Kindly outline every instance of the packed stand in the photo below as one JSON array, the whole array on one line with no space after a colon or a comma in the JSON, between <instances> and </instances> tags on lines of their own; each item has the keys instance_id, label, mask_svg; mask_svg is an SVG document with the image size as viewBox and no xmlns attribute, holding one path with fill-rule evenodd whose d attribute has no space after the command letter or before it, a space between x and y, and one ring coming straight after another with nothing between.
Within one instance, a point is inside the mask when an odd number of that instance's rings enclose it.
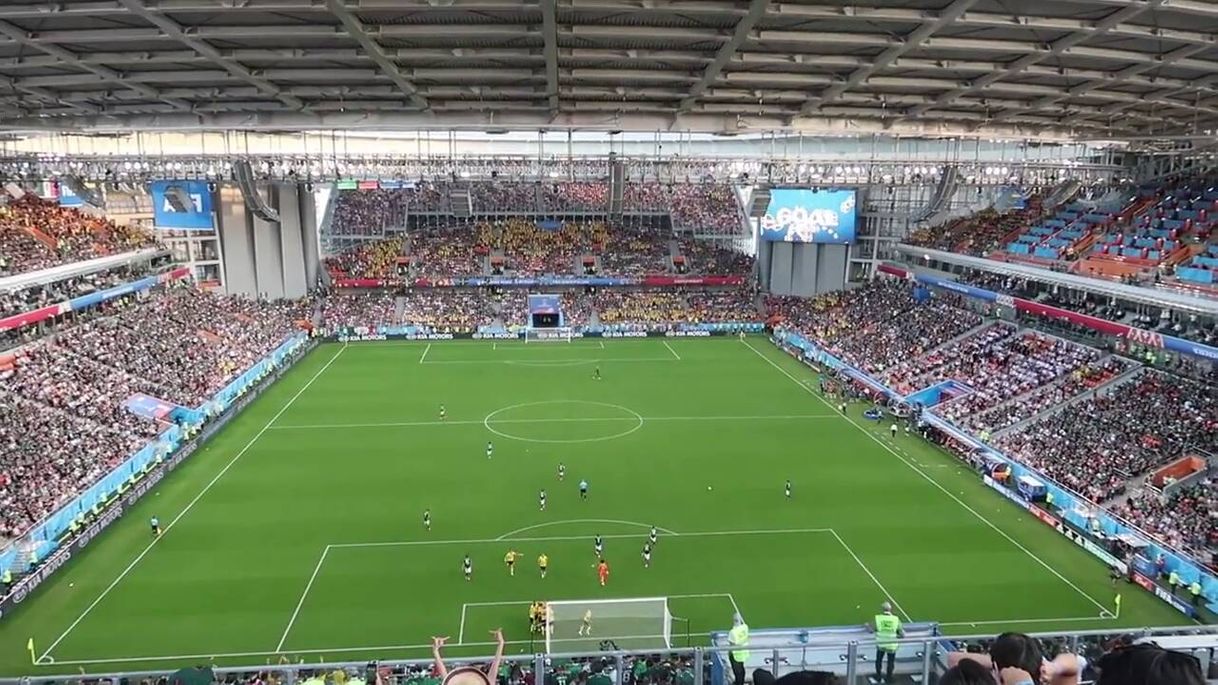
<instances>
[{"instance_id":1,"label":"packed stand","mask_svg":"<svg viewBox=\"0 0 1218 685\"><path fill-rule=\"evenodd\" d=\"M510 213L521 212L536 213L538 204L538 184L533 182L489 181L470 184L469 191L473 212L481 214Z\"/></svg>"},{"instance_id":2,"label":"packed stand","mask_svg":"<svg viewBox=\"0 0 1218 685\"><path fill-rule=\"evenodd\" d=\"M266 303L214 295L182 286L114 301L90 310L93 317L18 352L0 376L0 524L0 536L18 535L143 447L164 427L130 413L123 404L132 394L141 393L196 408L234 377L264 356L296 330L309 308L309 303Z\"/></svg>"},{"instance_id":3,"label":"packed stand","mask_svg":"<svg viewBox=\"0 0 1218 685\"><path fill-rule=\"evenodd\" d=\"M979 313L962 305L961 299L955 295L938 295L921 302L917 301L909 284L898 281L875 281L853 290L832 293L813 298L769 297L766 305L769 316L781 318L785 325L822 344L831 353L872 374L878 374L910 358L916 358L981 324L983 319Z\"/></svg>"},{"instance_id":4,"label":"packed stand","mask_svg":"<svg viewBox=\"0 0 1218 685\"><path fill-rule=\"evenodd\" d=\"M1208 479L1195 485L1183 487L1171 495L1166 501L1156 493L1145 493L1138 497L1132 497L1114 510L1116 514L1175 549L1201 551L1209 550L1218 545L1218 491L1212 481ZM1199 558L1210 559L1210 554L1198 554Z\"/></svg>"},{"instance_id":5,"label":"packed stand","mask_svg":"<svg viewBox=\"0 0 1218 685\"><path fill-rule=\"evenodd\" d=\"M703 274L730 275L745 275L753 272L754 258L729 246L725 246L715 241L702 241L686 239L680 241L681 255L685 257L692 273Z\"/></svg>"},{"instance_id":6,"label":"packed stand","mask_svg":"<svg viewBox=\"0 0 1218 685\"><path fill-rule=\"evenodd\" d=\"M885 376L888 386L907 394L949 378L967 385L971 390L961 397L935 407L936 413L954 422L973 424L978 414L1016 396L1042 388L1099 360L1101 353L1095 349L1078 345L1038 333L1018 333L1007 325L997 324L923 357L912 359L897 366Z\"/></svg>"},{"instance_id":7,"label":"packed stand","mask_svg":"<svg viewBox=\"0 0 1218 685\"><path fill-rule=\"evenodd\" d=\"M334 201L334 210L330 226L331 232L337 235L378 235L385 229L406 226L407 215L443 213L450 213L449 185L445 183L420 182L408 188L355 190L339 191Z\"/></svg>"},{"instance_id":8,"label":"packed stand","mask_svg":"<svg viewBox=\"0 0 1218 685\"><path fill-rule=\"evenodd\" d=\"M606 326L627 325L656 325L686 323L692 322L691 315L682 296L678 293L669 291L633 291L599 290L594 299L594 305L599 314L601 324Z\"/></svg>"},{"instance_id":9,"label":"packed stand","mask_svg":"<svg viewBox=\"0 0 1218 685\"><path fill-rule=\"evenodd\" d=\"M392 238L373 242L366 242L344 251L326 258L324 263L327 270L333 278L366 279L381 279L392 278L397 275L398 260L403 257L405 249L405 238Z\"/></svg>"},{"instance_id":10,"label":"packed stand","mask_svg":"<svg viewBox=\"0 0 1218 685\"><path fill-rule=\"evenodd\" d=\"M1101 502L1124 492L1127 480L1179 455L1186 446L1212 452L1218 449L1218 398L1209 386L1158 372L1147 372L1134 381L1112 389L1102 389L1091 397L1063 411L998 437L994 443L998 449L1041 471L1094 501Z\"/></svg>"},{"instance_id":11,"label":"packed stand","mask_svg":"<svg viewBox=\"0 0 1218 685\"><path fill-rule=\"evenodd\" d=\"M102 271L13 291L0 293L0 318L21 314L100 290L121 285L141 276L146 271L141 268L122 267L117 269Z\"/></svg>"},{"instance_id":12,"label":"packed stand","mask_svg":"<svg viewBox=\"0 0 1218 685\"><path fill-rule=\"evenodd\" d=\"M623 211L628 212L657 213L667 211L670 205L669 192L665 186L657 182L627 182L623 188Z\"/></svg>"},{"instance_id":13,"label":"packed stand","mask_svg":"<svg viewBox=\"0 0 1218 685\"><path fill-rule=\"evenodd\" d=\"M403 294L402 324L422 327L432 332L451 333L476 331L480 326L490 325L496 317L491 301L477 289L410 289Z\"/></svg>"},{"instance_id":14,"label":"packed stand","mask_svg":"<svg viewBox=\"0 0 1218 685\"><path fill-rule=\"evenodd\" d=\"M0 277L47 268L61 264L114 255L157 246L154 236L139 228L117 224L103 217L90 215L74 208L68 208L28 195L0 208Z\"/></svg>"},{"instance_id":15,"label":"packed stand","mask_svg":"<svg viewBox=\"0 0 1218 685\"><path fill-rule=\"evenodd\" d=\"M749 286L726 290L710 290L688 293L685 298L690 312L690 319L697 323L715 323L720 322L743 323L759 322L762 318L759 312L756 297L756 291Z\"/></svg>"},{"instance_id":16,"label":"packed stand","mask_svg":"<svg viewBox=\"0 0 1218 685\"><path fill-rule=\"evenodd\" d=\"M1109 357L1108 359L1086 364L1072 371L1063 382L1042 386L1027 394L979 415L969 417L963 422L964 426L979 434L983 432L992 433L1007 428L1034 417L1040 413L1099 387L1133 368L1133 363L1119 357ZM958 422L961 417L956 415Z\"/></svg>"},{"instance_id":17,"label":"packed stand","mask_svg":"<svg viewBox=\"0 0 1218 685\"><path fill-rule=\"evenodd\" d=\"M1027 208L1000 213L989 208L976 214L943 224L914 231L907 240L908 244L937 250L984 257L996 250L1001 250L1003 246L1002 240L1015 231L1026 226L1040 214L1039 200L1031 199Z\"/></svg>"},{"instance_id":18,"label":"packed stand","mask_svg":"<svg viewBox=\"0 0 1218 685\"><path fill-rule=\"evenodd\" d=\"M410 263L418 276L430 279L476 276L483 273L486 250L479 247L475 230L470 224L455 223L451 225L436 226L432 225L417 227L408 234L408 250Z\"/></svg>"},{"instance_id":19,"label":"packed stand","mask_svg":"<svg viewBox=\"0 0 1218 685\"><path fill-rule=\"evenodd\" d=\"M609 198L609 184L604 182L563 182L559 183L542 183L542 207L545 212L586 212L607 213Z\"/></svg>"},{"instance_id":20,"label":"packed stand","mask_svg":"<svg viewBox=\"0 0 1218 685\"><path fill-rule=\"evenodd\" d=\"M674 228L721 234L738 234L743 232L743 220L739 203L734 189L728 184L701 183L703 184L679 184L670 187L670 214Z\"/></svg>"},{"instance_id":21,"label":"packed stand","mask_svg":"<svg viewBox=\"0 0 1218 685\"><path fill-rule=\"evenodd\" d=\"M382 325L393 325L399 323L397 319L397 303L395 297L387 291L349 294L333 294L322 300L322 326L327 330L333 331L343 328L371 328Z\"/></svg>"},{"instance_id":22,"label":"packed stand","mask_svg":"<svg viewBox=\"0 0 1218 685\"><path fill-rule=\"evenodd\" d=\"M98 361L164 388L167 401L196 408L211 397L238 373L260 359L300 327L300 323L311 316L310 304L303 302L261 303L233 296L221 297L185 286L152 293L110 317L96 319L61 333L58 340L68 350L77 355Z\"/></svg>"}]
</instances>

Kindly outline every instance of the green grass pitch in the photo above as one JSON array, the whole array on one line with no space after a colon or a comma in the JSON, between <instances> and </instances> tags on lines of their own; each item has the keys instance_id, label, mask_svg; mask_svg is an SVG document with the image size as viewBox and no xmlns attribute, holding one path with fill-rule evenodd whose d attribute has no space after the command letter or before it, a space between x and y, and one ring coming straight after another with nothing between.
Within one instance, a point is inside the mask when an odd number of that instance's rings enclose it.
<instances>
[{"instance_id":1,"label":"green grass pitch","mask_svg":"<svg viewBox=\"0 0 1218 685\"><path fill-rule=\"evenodd\" d=\"M860 419L861 405L844 418L815 394L816 375L760 338L581 341L537 344L473 342L327 344L318 348L131 512L0 623L0 671L5 675L166 667L215 659L221 665L260 664L284 654L310 661L424 657L432 635L450 635L453 655L487 653L490 629L503 626L513 652L535 651L525 621L528 601L670 597L676 645L704 643L707 631L728 628L736 606L755 629L863 623L887 596L908 619L941 621L956 634L1179 624L1180 616L1145 593L1126 589L1121 617L1102 616L1116 594L1100 562L990 491L948 454ZM596 582L592 537L602 533L612 573L606 588ZM662 529L651 568L644 569L639 554L650 524ZM540 579L534 560L542 551L552 559L549 577ZM502 560L509 548L523 555L512 578ZM155 514L168 528L154 543L146 522ZM464 581L460 562L466 553L475 561L474 581ZM32 636L40 662L34 666L25 645ZM581 478L591 483L587 502L577 496ZM420 520L429 507L435 523L428 532ZM548 491L547 510L538 508L538 491ZM786 479L794 483L793 499L782 496Z\"/></svg>"}]
</instances>

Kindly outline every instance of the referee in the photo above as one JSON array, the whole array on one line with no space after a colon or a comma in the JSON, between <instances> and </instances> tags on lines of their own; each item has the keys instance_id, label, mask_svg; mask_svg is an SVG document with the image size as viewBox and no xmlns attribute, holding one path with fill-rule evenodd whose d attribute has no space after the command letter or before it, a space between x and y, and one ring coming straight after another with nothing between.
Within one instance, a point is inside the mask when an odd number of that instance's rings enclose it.
<instances>
[{"instance_id":1,"label":"referee","mask_svg":"<svg viewBox=\"0 0 1218 685\"><path fill-rule=\"evenodd\" d=\"M729 660L734 677L733 685L744 685L745 679L745 663L750 655L747 649L749 641L749 629L740 613L734 615L733 627L728 634L729 645L733 648L729 652Z\"/></svg>"}]
</instances>

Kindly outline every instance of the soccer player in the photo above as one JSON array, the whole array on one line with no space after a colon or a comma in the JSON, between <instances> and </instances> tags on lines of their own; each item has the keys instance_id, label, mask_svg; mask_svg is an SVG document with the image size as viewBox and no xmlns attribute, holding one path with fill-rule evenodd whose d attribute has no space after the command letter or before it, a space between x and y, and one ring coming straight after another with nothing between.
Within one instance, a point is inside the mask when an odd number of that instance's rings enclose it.
<instances>
[{"instance_id":1,"label":"soccer player","mask_svg":"<svg viewBox=\"0 0 1218 685\"><path fill-rule=\"evenodd\" d=\"M446 409L444 404L441 404L439 408L439 417L441 421L446 420Z\"/></svg>"},{"instance_id":2,"label":"soccer player","mask_svg":"<svg viewBox=\"0 0 1218 685\"><path fill-rule=\"evenodd\" d=\"M541 553L537 559L537 563L539 568L541 578L543 579L546 577L548 569L548 557L545 553Z\"/></svg>"},{"instance_id":3,"label":"soccer player","mask_svg":"<svg viewBox=\"0 0 1218 685\"><path fill-rule=\"evenodd\" d=\"M465 554L463 562L463 570L465 578L467 582L472 580L473 569L471 557L467 554Z\"/></svg>"},{"instance_id":4,"label":"soccer player","mask_svg":"<svg viewBox=\"0 0 1218 685\"><path fill-rule=\"evenodd\" d=\"M591 636L592 628L592 613L590 609L587 609L584 614L582 620L578 633L579 636Z\"/></svg>"},{"instance_id":5,"label":"soccer player","mask_svg":"<svg viewBox=\"0 0 1218 685\"><path fill-rule=\"evenodd\" d=\"M599 580L601 587L606 586L607 581L610 571L607 563L602 557L596 567Z\"/></svg>"},{"instance_id":6,"label":"soccer player","mask_svg":"<svg viewBox=\"0 0 1218 685\"><path fill-rule=\"evenodd\" d=\"M599 560L599 558L603 557L603 540L602 536L598 534L594 539L594 548L595 554Z\"/></svg>"},{"instance_id":7,"label":"soccer player","mask_svg":"<svg viewBox=\"0 0 1218 685\"><path fill-rule=\"evenodd\" d=\"M594 370L594 374L593 378L598 381L603 379L598 365Z\"/></svg>"},{"instance_id":8,"label":"soccer player","mask_svg":"<svg viewBox=\"0 0 1218 685\"><path fill-rule=\"evenodd\" d=\"M486 455L488 459L492 458L493 450L493 443L489 440L486 447Z\"/></svg>"},{"instance_id":9,"label":"soccer player","mask_svg":"<svg viewBox=\"0 0 1218 685\"><path fill-rule=\"evenodd\" d=\"M892 439L896 439L898 432L898 424L894 421L890 427L890 434Z\"/></svg>"},{"instance_id":10,"label":"soccer player","mask_svg":"<svg viewBox=\"0 0 1218 685\"><path fill-rule=\"evenodd\" d=\"M504 561L509 571L509 576L514 576L514 565L516 561L521 555L514 550L510 550L505 554Z\"/></svg>"},{"instance_id":11,"label":"soccer player","mask_svg":"<svg viewBox=\"0 0 1218 685\"><path fill-rule=\"evenodd\" d=\"M588 495L588 482L582 478L579 484L579 490L581 499L586 500Z\"/></svg>"},{"instance_id":12,"label":"soccer player","mask_svg":"<svg viewBox=\"0 0 1218 685\"><path fill-rule=\"evenodd\" d=\"M650 566L652 547L651 543L647 542L644 546L642 552L642 556L644 563L645 568L649 568Z\"/></svg>"},{"instance_id":13,"label":"soccer player","mask_svg":"<svg viewBox=\"0 0 1218 685\"><path fill-rule=\"evenodd\" d=\"M425 530L430 531L431 529L431 516L430 509L425 509L423 516L423 523Z\"/></svg>"},{"instance_id":14,"label":"soccer player","mask_svg":"<svg viewBox=\"0 0 1218 685\"><path fill-rule=\"evenodd\" d=\"M565 477L565 473L566 471L564 463L559 463L558 467L557 476L559 481L563 481Z\"/></svg>"},{"instance_id":15,"label":"soccer player","mask_svg":"<svg viewBox=\"0 0 1218 685\"><path fill-rule=\"evenodd\" d=\"M150 521L151 530L153 537L158 537L161 533L161 529L159 523L159 519L155 516L153 516Z\"/></svg>"},{"instance_id":16,"label":"soccer player","mask_svg":"<svg viewBox=\"0 0 1218 685\"><path fill-rule=\"evenodd\" d=\"M650 530L649 537L649 542L651 546L655 546L658 540L658 533L657 528L653 525Z\"/></svg>"},{"instance_id":17,"label":"soccer player","mask_svg":"<svg viewBox=\"0 0 1218 685\"><path fill-rule=\"evenodd\" d=\"M786 499L790 499L792 495L792 485L789 479L785 481L784 492Z\"/></svg>"},{"instance_id":18,"label":"soccer player","mask_svg":"<svg viewBox=\"0 0 1218 685\"><path fill-rule=\"evenodd\" d=\"M547 495L545 489L541 489L539 493L539 505L540 511L545 511L546 507Z\"/></svg>"}]
</instances>

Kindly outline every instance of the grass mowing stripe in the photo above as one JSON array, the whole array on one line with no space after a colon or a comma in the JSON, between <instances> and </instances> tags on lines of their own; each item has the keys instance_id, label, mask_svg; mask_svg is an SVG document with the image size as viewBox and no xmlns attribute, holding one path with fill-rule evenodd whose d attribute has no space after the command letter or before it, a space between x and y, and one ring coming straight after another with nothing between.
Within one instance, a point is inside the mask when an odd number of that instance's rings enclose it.
<instances>
[{"instance_id":1,"label":"grass mowing stripe","mask_svg":"<svg viewBox=\"0 0 1218 685\"><path fill-rule=\"evenodd\" d=\"M1101 610L1106 612L1110 610L1041 559L987 518L978 512L923 471L848 416L844 415L841 417L860 431L953 500L1028 556ZM783 374L801 388L832 409L831 404L789 372L745 340L740 342L760 358Z\"/></svg>"},{"instance_id":2,"label":"grass mowing stripe","mask_svg":"<svg viewBox=\"0 0 1218 685\"><path fill-rule=\"evenodd\" d=\"M139 563L155 546L194 506L268 430L271 426L342 354L348 348L344 344L283 406L245 445L162 530L161 534L153 539L132 561L66 629L44 652L39 661L48 658L52 652L89 614Z\"/></svg>"},{"instance_id":3,"label":"grass mowing stripe","mask_svg":"<svg viewBox=\"0 0 1218 685\"><path fill-rule=\"evenodd\" d=\"M705 416L607 417L536 418L532 419L495 419L490 423L499 424L589 423L594 422L636 422L640 420L647 421L714 421L737 420L789 420L832 419L837 415L799 414L797 415L757 415ZM365 428L441 426L483 425L487 420L450 420L390 422L376 423L326 424L278 425L270 429L274 430L358 429Z\"/></svg>"}]
</instances>

